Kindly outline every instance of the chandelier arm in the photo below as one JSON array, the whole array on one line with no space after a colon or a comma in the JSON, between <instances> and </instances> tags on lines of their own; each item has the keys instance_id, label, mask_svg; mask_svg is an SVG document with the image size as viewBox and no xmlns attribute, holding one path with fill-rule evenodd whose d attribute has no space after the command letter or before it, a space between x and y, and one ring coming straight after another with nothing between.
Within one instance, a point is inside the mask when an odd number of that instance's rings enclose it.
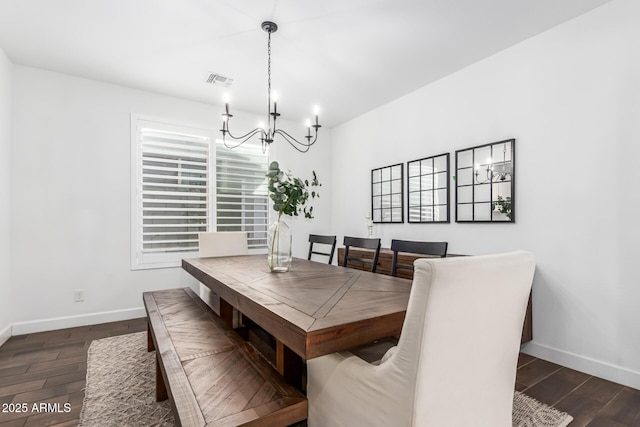
<instances>
[{"instance_id":1,"label":"chandelier arm","mask_svg":"<svg viewBox=\"0 0 640 427\"><path fill-rule=\"evenodd\" d=\"M294 138L281 132L278 132L282 138L286 141L294 148L298 151L302 153L306 153L309 149L309 146L301 143ZM304 148L300 148L298 145L302 146Z\"/></svg>"},{"instance_id":2,"label":"chandelier arm","mask_svg":"<svg viewBox=\"0 0 640 427\"><path fill-rule=\"evenodd\" d=\"M274 132L274 136L278 134L285 140L294 148L300 152L304 153L308 152L311 146L315 143L315 138L313 142L308 143L304 143L299 141L295 138L289 134L282 130L279 129ZM316 138L317 140L317 135Z\"/></svg>"},{"instance_id":3,"label":"chandelier arm","mask_svg":"<svg viewBox=\"0 0 640 427\"><path fill-rule=\"evenodd\" d=\"M477 184L481 185L493 182L492 175L491 177L488 173L487 176L487 178L482 180L479 180L478 175L479 177L479 171L475 170L477 171L474 173L476 185Z\"/></svg>"},{"instance_id":4,"label":"chandelier arm","mask_svg":"<svg viewBox=\"0 0 640 427\"><path fill-rule=\"evenodd\" d=\"M315 144L317 140L318 134L316 129L315 136L313 140L314 141L302 142L298 141L298 140L289 134L285 131L281 129L277 129L274 133L274 135L277 134L281 135L284 139L285 138L290 144L292 140L294 143L304 147L310 147Z\"/></svg>"},{"instance_id":5,"label":"chandelier arm","mask_svg":"<svg viewBox=\"0 0 640 427\"><path fill-rule=\"evenodd\" d=\"M479 181L478 175L480 174L478 170L475 171L474 174L476 184L498 183L506 180L510 173L506 172L496 173L492 170L486 169L487 178Z\"/></svg>"},{"instance_id":6,"label":"chandelier arm","mask_svg":"<svg viewBox=\"0 0 640 427\"><path fill-rule=\"evenodd\" d=\"M256 134L257 133L265 133L263 129L261 128L256 128L250 131L243 135L239 136L235 136L231 134L228 124L227 123L227 128L224 134L222 135L228 134L231 139L235 140L246 139L250 138Z\"/></svg>"},{"instance_id":7,"label":"chandelier arm","mask_svg":"<svg viewBox=\"0 0 640 427\"><path fill-rule=\"evenodd\" d=\"M244 135L239 137L235 137L231 135L228 131L230 137L234 140L242 140L235 144L231 145L227 143L225 134L223 134L223 142L226 148L230 148L231 149L236 148L248 141L253 137L258 134L265 135L264 131L259 127ZM264 138L259 138L263 141L264 141Z\"/></svg>"}]
</instances>

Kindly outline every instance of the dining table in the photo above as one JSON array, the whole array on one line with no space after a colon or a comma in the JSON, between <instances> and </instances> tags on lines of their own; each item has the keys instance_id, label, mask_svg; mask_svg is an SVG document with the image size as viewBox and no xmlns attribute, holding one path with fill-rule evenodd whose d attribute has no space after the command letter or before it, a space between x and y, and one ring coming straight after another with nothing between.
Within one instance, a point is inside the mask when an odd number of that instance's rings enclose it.
<instances>
[{"instance_id":1,"label":"dining table","mask_svg":"<svg viewBox=\"0 0 640 427\"><path fill-rule=\"evenodd\" d=\"M300 375L300 366L293 361L297 358L303 361L366 344L388 337L399 336L406 312L412 282L407 279L382 275L360 270L294 258L288 272L272 273L267 263L267 255L249 255L183 259L182 268L220 297L220 316L231 328L234 308L273 337L276 343L275 364L278 371L288 380L293 380Z\"/></svg>"}]
</instances>

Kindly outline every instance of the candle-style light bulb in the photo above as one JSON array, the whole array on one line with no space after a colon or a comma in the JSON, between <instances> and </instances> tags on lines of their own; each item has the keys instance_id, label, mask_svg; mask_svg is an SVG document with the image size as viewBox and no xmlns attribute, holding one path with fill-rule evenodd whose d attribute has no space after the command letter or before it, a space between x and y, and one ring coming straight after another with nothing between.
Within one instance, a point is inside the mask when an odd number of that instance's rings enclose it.
<instances>
[{"instance_id":1,"label":"candle-style light bulb","mask_svg":"<svg viewBox=\"0 0 640 427\"><path fill-rule=\"evenodd\" d=\"M314 106L315 124L317 126L318 124L319 108L316 104L316 106Z\"/></svg>"},{"instance_id":2,"label":"candle-style light bulb","mask_svg":"<svg viewBox=\"0 0 640 427\"><path fill-rule=\"evenodd\" d=\"M225 105L225 112L228 116L229 112L229 104L230 98L228 93L225 93L223 97L223 98Z\"/></svg>"},{"instance_id":3,"label":"candle-style light bulb","mask_svg":"<svg viewBox=\"0 0 640 427\"><path fill-rule=\"evenodd\" d=\"M272 92L271 98L273 102L273 107L274 113L277 113L277 107L278 95L276 91Z\"/></svg>"},{"instance_id":4,"label":"candle-style light bulb","mask_svg":"<svg viewBox=\"0 0 640 427\"><path fill-rule=\"evenodd\" d=\"M308 134L307 132L307 137L310 137L311 135L311 122L308 118L305 122L305 126L307 127Z\"/></svg>"}]
</instances>

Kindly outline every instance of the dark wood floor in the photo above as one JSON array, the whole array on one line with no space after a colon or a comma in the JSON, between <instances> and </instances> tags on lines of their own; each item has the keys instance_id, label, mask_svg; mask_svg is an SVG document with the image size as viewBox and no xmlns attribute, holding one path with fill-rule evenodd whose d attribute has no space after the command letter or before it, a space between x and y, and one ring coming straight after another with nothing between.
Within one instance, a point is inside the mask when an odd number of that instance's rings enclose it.
<instances>
[{"instance_id":1,"label":"dark wood floor","mask_svg":"<svg viewBox=\"0 0 640 427\"><path fill-rule=\"evenodd\" d=\"M59 330L11 337L0 349L0 426L77 426L83 402L87 362L87 350L92 340L141 331L146 331L146 318L133 320ZM31 412L33 403L60 403L60 413ZM2 413L1 409L14 409L5 407L4 403L27 403L29 413ZM70 412L65 412L64 403L70 404Z\"/></svg>"},{"instance_id":2,"label":"dark wood floor","mask_svg":"<svg viewBox=\"0 0 640 427\"><path fill-rule=\"evenodd\" d=\"M608 381L543 360L521 353L517 375L516 389L542 402L546 403L572 415L574 420L569 427L605 427L640 426L640 391Z\"/></svg>"},{"instance_id":3,"label":"dark wood floor","mask_svg":"<svg viewBox=\"0 0 640 427\"><path fill-rule=\"evenodd\" d=\"M5 404L26 403L29 409L27 413L15 413L0 412L0 427L17 426L77 426L83 399L86 373L87 350L92 340L146 330L146 319L126 321L11 337L0 349L0 409L8 409ZM521 353L518 371L516 389L541 401L571 414L575 418L570 427L588 426L593 427L640 426L640 391L610 382L539 359ZM59 404L60 412L30 412L34 403L44 403ZM65 412L64 404L70 404L70 412Z\"/></svg>"}]
</instances>

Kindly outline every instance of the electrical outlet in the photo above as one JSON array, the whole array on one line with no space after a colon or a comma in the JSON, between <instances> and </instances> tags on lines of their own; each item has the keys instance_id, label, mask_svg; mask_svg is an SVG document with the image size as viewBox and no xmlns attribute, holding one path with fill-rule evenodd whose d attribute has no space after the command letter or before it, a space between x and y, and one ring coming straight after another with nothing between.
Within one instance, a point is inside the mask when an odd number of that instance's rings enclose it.
<instances>
[{"instance_id":1,"label":"electrical outlet","mask_svg":"<svg viewBox=\"0 0 640 427\"><path fill-rule=\"evenodd\" d=\"M77 302L83 302L84 300L84 289L76 289L74 292L74 301Z\"/></svg>"}]
</instances>

